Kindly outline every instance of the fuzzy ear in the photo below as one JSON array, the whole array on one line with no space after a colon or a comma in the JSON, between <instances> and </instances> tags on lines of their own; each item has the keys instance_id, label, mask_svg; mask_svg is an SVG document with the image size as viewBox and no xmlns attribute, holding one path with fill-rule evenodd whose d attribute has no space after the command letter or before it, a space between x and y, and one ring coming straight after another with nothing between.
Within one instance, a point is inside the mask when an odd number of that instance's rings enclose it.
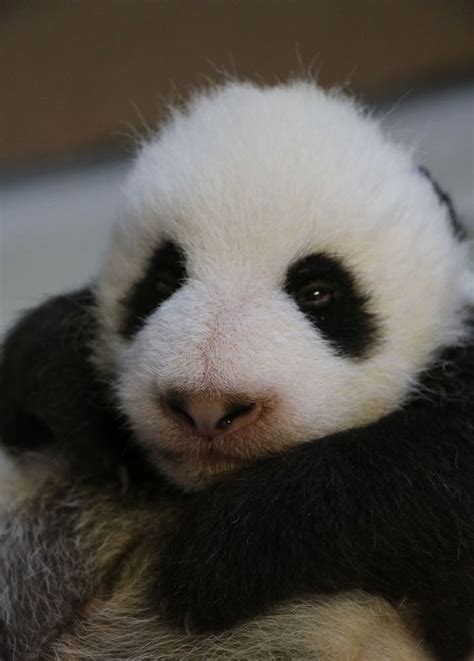
<instances>
[{"instance_id":1,"label":"fuzzy ear","mask_svg":"<svg viewBox=\"0 0 474 661\"><path fill-rule=\"evenodd\" d=\"M112 408L106 388L100 381L90 360L91 345L96 333L93 292L90 288L52 298L26 314L8 333L4 343L0 368L1 403L0 408L0 434L3 443L10 451L41 450L53 444L70 453L76 448L76 456L92 466L98 453L103 457L103 448L114 434L115 422L111 416Z\"/></svg>"},{"instance_id":2,"label":"fuzzy ear","mask_svg":"<svg viewBox=\"0 0 474 661\"><path fill-rule=\"evenodd\" d=\"M419 171L431 184L435 193L439 200L440 204L446 207L451 225L455 235L460 240L464 240L466 237L466 231L461 222L458 216L453 202L451 198L439 184L428 169L421 164L418 168Z\"/></svg>"}]
</instances>

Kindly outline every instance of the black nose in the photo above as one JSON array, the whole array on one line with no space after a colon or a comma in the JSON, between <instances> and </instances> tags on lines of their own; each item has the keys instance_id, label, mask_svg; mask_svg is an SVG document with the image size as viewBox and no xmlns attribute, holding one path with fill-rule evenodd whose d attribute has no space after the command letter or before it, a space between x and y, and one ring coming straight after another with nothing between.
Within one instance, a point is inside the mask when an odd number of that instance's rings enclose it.
<instances>
[{"instance_id":1,"label":"black nose","mask_svg":"<svg viewBox=\"0 0 474 661\"><path fill-rule=\"evenodd\" d=\"M201 435L211 438L223 434L228 431L236 431L255 421L261 413L261 406L256 402L249 402L241 398L205 398L193 395L184 395L171 392L164 398L163 405L164 409L168 415Z\"/></svg>"}]
</instances>

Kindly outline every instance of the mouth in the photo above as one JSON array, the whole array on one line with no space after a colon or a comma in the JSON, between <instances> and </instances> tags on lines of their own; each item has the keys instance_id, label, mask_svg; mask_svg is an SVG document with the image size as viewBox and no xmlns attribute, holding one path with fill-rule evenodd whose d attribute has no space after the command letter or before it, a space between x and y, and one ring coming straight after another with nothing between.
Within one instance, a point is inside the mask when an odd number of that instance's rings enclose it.
<instances>
[{"instance_id":1,"label":"mouth","mask_svg":"<svg viewBox=\"0 0 474 661\"><path fill-rule=\"evenodd\" d=\"M247 462L241 457L237 457L233 454L223 451L211 445L209 447L196 449L192 453L178 450L172 450L168 448L156 448L155 453L163 459L172 463L180 463L192 461L214 465L225 463L237 465L242 465Z\"/></svg>"},{"instance_id":2,"label":"mouth","mask_svg":"<svg viewBox=\"0 0 474 661\"><path fill-rule=\"evenodd\" d=\"M217 466L225 464L234 467L244 466L248 460L221 449L212 444L203 445L199 443L199 446L195 447L192 452L176 449L165 448L161 447L155 449L155 454L163 460L173 464L192 463L201 464L205 464L209 466Z\"/></svg>"}]
</instances>

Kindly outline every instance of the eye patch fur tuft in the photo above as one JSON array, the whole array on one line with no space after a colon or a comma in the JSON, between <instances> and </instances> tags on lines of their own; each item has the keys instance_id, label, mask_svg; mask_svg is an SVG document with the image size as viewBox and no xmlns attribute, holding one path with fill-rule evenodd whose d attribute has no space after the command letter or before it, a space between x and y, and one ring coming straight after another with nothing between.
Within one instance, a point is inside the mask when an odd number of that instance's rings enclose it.
<instances>
[{"instance_id":1,"label":"eye patch fur tuft","mask_svg":"<svg viewBox=\"0 0 474 661\"><path fill-rule=\"evenodd\" d=\"M299 260L288 268L284 289L295 301L302 312L339 354L353 358L365 358L379 339L379 327L376 317L369 309L369 297L361 293L353 277L337 258L321 253L314 253ZM313 310L303 304L298 296L301 290L313 281L324 282L336 292L334 299L326 308Z\"/></svg>"},{"instance_id":2,"label":"eye patch fur tuft","mask_svg":"<svg viewBox=\"0 0 474 661\"><path fill-rule=\"evenodd\" d=\"M181 248L171 241L167 241L159 246L149 259L147 267L142 278L134 284L131 290L123 300L123 304L126 311L121 327L121 335L130 340L140 329L151 314L166 300L181 287L186 278L185 256Z\"/></svg>"}]
</instances>

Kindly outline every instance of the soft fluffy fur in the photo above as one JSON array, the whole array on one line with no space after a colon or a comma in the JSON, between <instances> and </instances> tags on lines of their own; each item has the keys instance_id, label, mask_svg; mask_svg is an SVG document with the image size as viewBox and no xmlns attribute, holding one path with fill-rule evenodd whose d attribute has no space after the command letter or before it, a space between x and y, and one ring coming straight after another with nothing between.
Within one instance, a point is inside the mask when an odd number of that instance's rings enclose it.
<instances>
[{"instance_id":1,"label":"soft fluffy fur","mask_svg":"<svg viewBox=\"0 0 474 661\"><path fill-rule=\"evenodd\" d=\"M94 327L90 292L82 291L50 300L27 315L6 339L2 369L2 432L12 451L22 451L17 460L0 454L0 658L12 661L52 658L63 661L71 660L185 658L195 659L212 658L305 658L326 661L395 658L408 661L429 658L422 648L422 633L410 631L391 606L382 600L359 593L290 604L271 613L218 634L190 636L166 623L153 595L159 568L155 567L170 524L174 530L188 503L143 465L135 443L129 445L104 392L104 383L89 367L90 342ZM122 564L125 568L119 581L110 581ZM409 611L405 619L413 624Z\"/></svg>"},{"instance_id":2,"label":"soft fluffy fur","mask_svg":"<svg viewBox=\"0 0 474 661\"><path fill-rule=\"evenodd\" d=\"M183 111L174 111L166 125L141 149L129 180L123 221L117 228L96 289L54 300L22 322L6 341L3 381L10 389L1 418L6 443L13 446L56 443L78 473L109 480L118 464L126 464L135 476L133 484L154 483L137 448L144 447L155 466L186 490L201 488L226 475L226 480L182 502L175 512L175 529L156 544L157 569L146 577L155 588L154 598L172 618L211 628L235 623L309 593L341 593L362 589L387 598L397 607L405 600L419 617L425 643L442 659L465 658L472 646L474 532L473 527L473 436L474 357L468 322L474 289L467 247L453 227L450 207L407 153L384 137L378 125L350 101L303 82L263 89L247 84L231 84L196 97ZM320 262L335 261L353 284L352 302L369 315L375 328L356 353L343 351L302 310L288 285L289 273L310 254ZM196 397L257 401L263 411L255 424L213 439L213 446L168 415L161 400L170 389ZM165 242L173 241L185 260L185 274L168 297L155 293L157 303L138 323L126 324L130 301ZM386 622L374 613L389 613L387 632L404 628L384 601L356 593L298 607L320 622L340 621L340 613L354 612L355 621ZM321 626L314 644L321 659L345 658L327 648ZM70 354L74 357L72 388L62 392ZM276 626L292 628L297 620L282 615ZM123 426L116 404L135 433L132 441ZM253 620L228 636L255 631ZM387 647L387 658L397 658L397 647ZM348 317L346 331L356 330L354 318ZM383 641L384 627L373 629ZM241 474L227 475L249 464ZM409 654L418 654L414 640Z\"/></svg>"},{"instance_id":3,"label":"soft fluffy fur","mask_svg":"<svg viewBox=\"0 0 474 661\"><path fill-rule=\"evenodd\" d=\"M120 399L139 437L153 456L157 449L175 449L184 455L178 467L157 456L156 462L184 486L197 486L215 471L200 455L200 443L183 435L155 403L157 395L171 388L200 393L239 393L276 402L260 425L231 441L236 460L248 459L374 420L402 404L418 376L440 348L461 341L464 335L463 308L474 299L474 287L464 244L456 240L448 219L448 212L409 155L384 137L378 125L341 95L327 94L310 83L296 83L264 90L248 84L232 84L195 98L184 111L175 111L167 125L141 149L128 183L128 208L113 241L97 289L101 331L97 351L98 363L120 379ZM356 361L335 356L282 289L287 269L296 259L315 252L338 256L355 276L363 292L370 293L370 306L380 322L380 341L367 359ZM131 343L120 338L124 296L143 275L149 258L164 239L176 241L186 255L187 280L175 295L157 309Z\"/></svg>"},{"instance_id":4,"label":"soft fluffy fur","mask_svg":"<svg viewBox=\"0 0 474 661\"><path fill-rule=\"evenodd\" d=\"M331 599L298 601L276 608L270 613L223 633L211 635L184 634L159 615L150 595L150 584L162 538L175 514L176 502L161 494L147 492L123 493L120 483L92 486L73 478L64 464L28 455L17 467L0 456L0 469L6 469L0 495L0 656L3 661L150 661L170 659L240 659L323 659L327 661L377 661L392 657L409 661L427 661L428 657L417 644L415 636L386 602L360 593Z\"/></svg>"}]
</instances>

